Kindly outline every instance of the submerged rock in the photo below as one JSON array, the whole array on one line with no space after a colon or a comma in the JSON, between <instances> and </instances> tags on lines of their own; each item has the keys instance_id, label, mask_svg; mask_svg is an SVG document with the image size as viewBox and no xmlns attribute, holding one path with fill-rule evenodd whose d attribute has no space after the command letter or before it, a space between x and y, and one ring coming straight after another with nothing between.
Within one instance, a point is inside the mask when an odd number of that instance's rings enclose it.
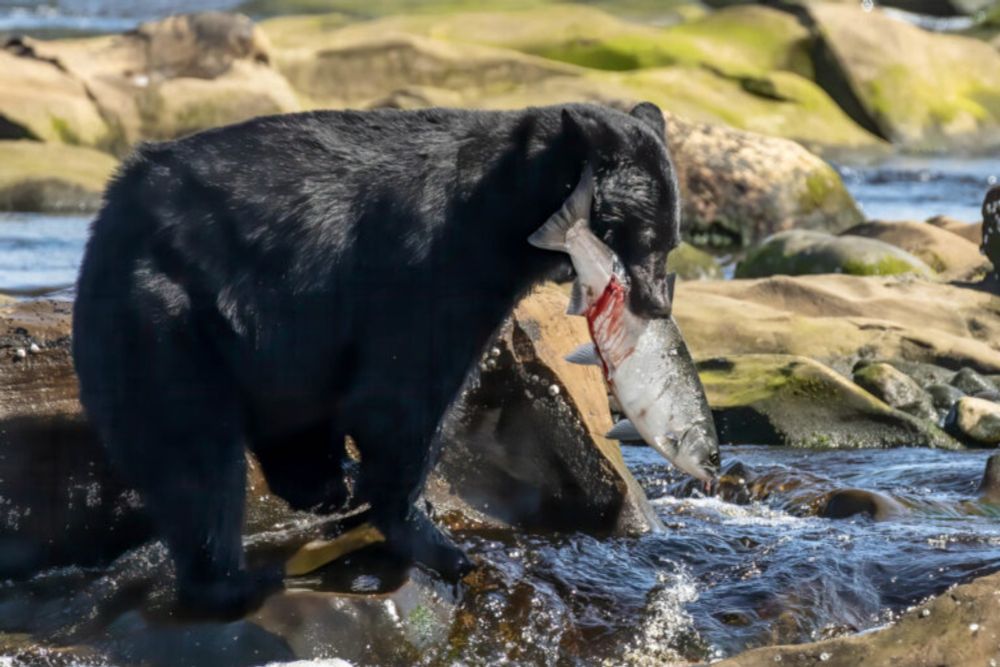
<instances>
[{"instance_id":1,"label":"submerged rock","mask_svg":"<svg viewBox=\"0 0 1000 667\"><path fill-rule=\"evenodd\" d=\"M105 183L116 167L117 161L109 155L95 150L76 146L23 140L17 141L0 141L0 210L46 212L70 212L93 211L99 208Z\"/></svg>"},{"instance_id":2,"label":"submerged rock","mask_svg":"<svg viewBox=\"0 0 1000 667\"><path fill-rule=\"evenodd\" d=\"M892 407L926 420L936 420L936 414L933 403L927 393L909 376L887 363L872 363L860 362L855 368L853 375L854 382L864 389Z\"/></svg>"},{"instance_id":3,"label":"submerged rock","mask_svg":"<svg viewBox=\"0 0 1000 667\"><path fill-rule=\"evenodd\" d=\"M876 275L893 275L910 273L925 277L935 274L921 259L897 247L884 242L859 236L834 236L821 232L796 229L773 235L763 241L758 247L751 249L737 267L735 277L742 278L764 277L778 274L793 275L836 273L865 276Z\"/></svg>"},{"instance_id":4,"label":"submerged rock","mask_svg":"<svg viewBox=\"0 0 1000 667\"><path fill-rule=\"evenodd\" d=\"M907 513L907 509L893 498L876 492L862 489L841 489L831 493L826 497L818 514L826 518L839 519L864 514L869 516L876 521L882 521L891 519Z\"/></svg>"},{"instance_id":5,"label":"submerged rock","mask_svg":"<svg viewBox=\"0 0 1000 667\"><path fill-rule=\"evenodd\" d=\"M605 384L597 367L572 364L562 358L589 338L584 318L565 316L567 295L564 289L548 283L521 301L484 357L478 377L465 389L443 424L441 459L429 479L426 495L438 514L454 527L484 526L511 526L540 530L578 530L627 534L659 527L659 522L640 487L624 464L618 443L603 437L612 425Z\"/></svg>"},{"instance_id":6,"label":"submerged rock","mask_svg":"<svg viewBox=\"0 0 1000 667\"><path fill-rule=\"evenodd\" d=\"M701 361L697 366L715 419L721 442L737 444L771 444L797 447L840 448L922 446L959 450L961 445L930 422L893 408L852 383L834 371L812 359L790 355L738 354Z\"/></svg>"},{"instance_id":7,"label":"submerged rock","mask_svg":"<svg viewBox=\"0 0 1000 667\"><path fill-rule=\"evenodd\" d=\"M946 420L946 424L951 432L971 444L981 446L995 446L1000 445L1000 404L986 399L967 396L956 402Z\"/></svg>"},{"instance_id":8,"label":"submerged rock","mask_svg":"<svg viewBox=\"0 0 1000 667\"><path fill-rule=\"evenodd\" d=\"M984 275L989 266L974 243L956 237L954 233L935 226L920 222L904 221L897 222L877 221L870 221L855 226L845 231L844 235L860 236L880 240L900 248L919 258L936 272L948 278L958 278L967 279Z\"/></svg>"}]
</instances>

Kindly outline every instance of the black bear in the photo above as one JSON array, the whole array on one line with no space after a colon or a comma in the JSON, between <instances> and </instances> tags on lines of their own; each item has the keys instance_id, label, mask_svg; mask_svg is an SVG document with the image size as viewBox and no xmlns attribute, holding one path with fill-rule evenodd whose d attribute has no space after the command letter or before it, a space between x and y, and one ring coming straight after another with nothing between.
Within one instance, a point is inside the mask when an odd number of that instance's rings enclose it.
<instances>
[{"instance_id":1,"label":"black bear","mask_svg":"<svg viewBox=\"0 0 1000 667\"><path fill-rule=\"evenodd\" d=\"M245 476L244 445L254 452L272 489L297 508L330 512L345 501L341 470L345 434L355 439L363 459L357 491L395 554L455 580L471 567L464 554L413 505L430 466L435 429L484 345L520 296L539 280L570 269L565 255L533 248L526 238L560 208L589 163L595 176L591 226L619 255L635 286L633 308L649 317L668 310L664 262L680 236L677 181L665 145L663 116L655 106L644 102L628 113L591 105L569 105L500 112L438 109L415 111L323 111L263 118L137 149L110 184L89 240L79 278L74 318L73 350L83 404L120 473L138 489L177 566L179 601L190 608L231 618L251 609L280 584L280 570L247 571L241 541Z\"/></svg>"}]
</instances>

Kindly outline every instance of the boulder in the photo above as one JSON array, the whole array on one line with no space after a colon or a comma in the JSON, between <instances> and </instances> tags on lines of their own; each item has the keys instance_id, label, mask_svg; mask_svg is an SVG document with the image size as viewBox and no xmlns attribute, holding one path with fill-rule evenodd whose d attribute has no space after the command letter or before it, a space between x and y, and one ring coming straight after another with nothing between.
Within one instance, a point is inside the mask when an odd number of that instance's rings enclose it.
<instances>
[{"instance_id":1,"label":"boulder","mask_svg":"<svg viewBox=\"0 0 1000 667\"><path fill-rule=\"evenodd\" d=\"M44 143L26 140L8 141L0 140L0 210L50 212L70 212L93 211L99 207L105 183L116 168L117 161L109 155L92 149L55 143Z\"/></svg>"},{"instance_id":2,"label":"boulder","mask_svg":"<svg viewBox=\"0 0 1000 667\"><path fill-rule=\"evenodd\" d=\"M853 378L855 383L890 406L926 420L934 421L937 417L933 403L928 394L911 378L888 363L870 363L862 362L854 369Z\"/></svg>"},{"instance_id":3,"label":"boulder","mask_svg":"<svg viewBox=\"0 0 1000 667\"><path fill-rule=\"evenodd\" d=\"M698 370L714 415L721 442L737 444L767 444L819 448L869 448L911 446L960 449L961 445L931 423L893 408L852 383L831 369L812 359L790 355L734 354L698 362Z\"/></svg>"},{"instance_id":4,"label":"boulder","mask_svg":"<svg viewBox=\"0 0 1000 667\"><path fill-rule=\"evenodd\" d=\"M995 346L1000 337L1000 297L985 291L903 277L863 277L829 274L797 277L779 276L758 280L694 281L678 284L673 312L695 359L742 353L794 354L812 357L847 374L859 359L880 359L891 363L916 362L951 369L951 374L965 366L983 373L1000 373L1000 353Z\"/></svg>"},{"instance_id":5,"label":"boulder","mask_svg":"<svg viewBox=\"0 0 1000 667\"><path fill-rule=\"evenodd\" d=\"M998 639L1000 635L1000 614L996 613L1000 574L992 574L952 588L937 597L903 612L897 620L877 630L804 644L765 647L750 650L714 664L720 667L773 667L778 664L784 667L812 667L818 664L834 667L852 667L860 665L987 665L996 658Z\"/></svg>"},{"instance_id":6,"label":"boulder","mask_svg":"<svg viewBox=\"0 0 1000 667\"><path fill-rule=\"evenodd\" d=\"M985 501L996 504L1000 503L1000 455L995 454L989 457L985 467L984 474L979 489L980 498Z\"/></svg>"},{"instance_id":7,"label":"boulder","mask_svg":"<svg viewBox=\"0 0 1000 667\"><path fill-rule=\"evenodd\" d=\"M14 44L9 44L0 51L0 105L0 140L24 139L92 146L102 145L106 141L109 130L98 108L90 98L84 84L55 63L18 55L20 49Z\"/></svg>"},{"instance_id":8,"label":"boulder","mask_svg":"<svg viewBox=\"0 0 1000 667\"><path fill-rule=\"evenodd\" d=\"M997 385L990 380L971 368L966 367L959 370L950 380L950 385L969 395L975 395L982 392L989 392L997 390Z\"/></svg>"},{"instance_id":9,"label":"boulder","mask_svg":"<svg viewBox=\"0 0 1000 667\"><path fill-rule=\"evenodd\" d=\"M719 126L690 122L668 112L666 116L668 141L682 190L683 228L685 236L698 246L737 248L752 244L771 234L796 227L837 232L861 220L861 214L837 173L827 163L791 141L763 136Z\"/></svg>"},{"instance_id":10,"label":"boulder","mask_svg":"<svg viewBox=\"0 0 1000 667\"><path fill-rule=\"evenodd\" d=\"M911 148L932 149L960 144L972 147L996 141L1000 136L1000 52L985 42L969 37L928 32L908 23L894 19L877 9L866 13L859 5L845 3L810 3L806 10L818 40L814 58L817 80L861 124L894 143Z\"/></svg>"},{"instance_id":11,"label":"boulder","mask_svg":"<svg viewBox=\"0 0 1000 667\"><path fill-rule=\"evenodd\" d=\"M913 274L929 278L935 274L923 261L902 249L884 242L859 236L833 236L823 232L797 229L774 234L766 239L758 246L750 250L736 268L736 278L753 278L777 275L794 275L836 273L864 276L883 276L903 274Z\"/></svg>"},{"instance_id":12,"label":"boulder","mask_svg":"<svg viewBox=\"0 0 1000 667\"><path fill-rule=\"evenodd\" d=\"M1000 404L986 399L967 396L958 400L954 405L946 420L946 425L954 435L973 445L994 447L1000 444Z\"/></svg>"},{"instance_id":13,"label":"boulder","mask_svg":"<svg viewBox=\"0 0 1000 667\"><path fill-rule=\"evenodd\" d=\"M847 229L842 234L876 239L898 247L919 258L932 269L946 278L958 278L965 279L984 275L989 267L988 263L980 253L976 244L956 237L956 234L939 227L920 222L904 221L899 222L869 221Z\"/></svg>"},{"instance_id":14,"label":"boulder","mask_svg":"<svg viewBox=\"0 0 1000 667\"><path fill-rule=\"evenodd\" d=\"M675 273L680 279L689 280L719 279L723 277L722 267L713 255L697 248L686 242L682 242L671 251L668 257L667 264L667 272Z\"/></svg>"},{"instance_id":15,"label":"boulder","mask_svg":"<svg viewBox=\"0 0 1000 667\"><path fill-rule=\"evenodd\" d=\"M564 289L549 283L522 300L482 359L478 376L464 391L442 426L442 455L429 480L426 494L437 514L455 528L474 526L511 526L539 530L584 530L630 534L660 526L641 489L624 464L618 443L603 437L612 424L604 382L598 368L571 364L562 357L589 339L585 319L565 316L568 298Z\"/></svg>"},{"instance_id":16,"label":"boulder","mask_svg":"<svg viewBox=\"0 0 1000 667\"><path fill-rule=\"evenodd\" d=\"M166 139L212 126L244 120L255 115L298 110L300 103L288 83L270 67L270 48L264 35L246 16L209 12L175 16L141 25L134 30L122 34L90 38L43 41L24 38L17 41L18 66L43 62L75 79L96 106L108 129L101 145L118 153L125 153L130 145L141 139Z\"/></svg>"},{"instance_id":17,"label":"boulder","mask_svg":"<svg viewBox=\"0 0 1000 667\"><path fill-rule=\"evenodd\" d=\"M971 223L960 220L944 215L938 215L927 219L927 223L955 234L972 243L978 246L982 243L982 223Z\"/></svg>"}]
</instances>

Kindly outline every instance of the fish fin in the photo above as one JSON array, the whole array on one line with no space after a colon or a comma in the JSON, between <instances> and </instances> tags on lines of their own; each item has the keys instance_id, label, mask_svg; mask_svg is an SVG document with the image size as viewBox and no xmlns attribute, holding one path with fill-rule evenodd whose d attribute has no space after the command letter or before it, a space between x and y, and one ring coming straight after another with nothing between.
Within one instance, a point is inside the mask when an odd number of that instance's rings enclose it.
<instances>
[{"instance_id":1,"label":"fish fin","mask_svg":"<svg viewBox=\"0 0 1000 667\"><path fill-rule=\"evenodd\" d=\"M666 275L667 287L667 294L669 302L672 306L674 299L674 293L676 281L677 273L670 273Z\"/></svg>"},{"instance_id":2,"label":"fish fin","mask_svg":"<svg viewBox=\"0 0 1000 667\"><path fill-rule=\"evenodd\" d=\"M574 280L572 284L570 300L566 313L570 315L582 315L586 312L588 308L582 287L579 280Z\"/></svg>"},{"instance_id":3,"label":"fish fin","mask_svg":"<svg viewBox=\"0 0 1000 667\"><path fill-rule=\"evenodd\" d=\"M563 358L568 362L581 365L595 365L600 366L602 363L594 343L588 342L579 346Z\"/></svg>"},{"instance_id":4,"label":"fish fin","mask_svg":"<svg viewBox=\"0 0 1000 667\"><path fill-rule=\"evenodd\" d=\"M605 437L611 439L625 441L636 441L643 440L641 435L631 421L627 419L623 419L615 424L610 431L606 433Z\"/></svg>"},{"instance_id":5,"label":"fish fin","mask_svg":"<svg viewBox=\"0 0 1000 667\"><path fill-rule=\"evenodd\" d=\"M593 173L591 168L588 164L583 170L579 183L559 210L554 214L539 228L528 237L528 242L532 245L542 249L566 252L566 234L578 222L588 220L593 197Z\"/></svg>"}]
</instances>

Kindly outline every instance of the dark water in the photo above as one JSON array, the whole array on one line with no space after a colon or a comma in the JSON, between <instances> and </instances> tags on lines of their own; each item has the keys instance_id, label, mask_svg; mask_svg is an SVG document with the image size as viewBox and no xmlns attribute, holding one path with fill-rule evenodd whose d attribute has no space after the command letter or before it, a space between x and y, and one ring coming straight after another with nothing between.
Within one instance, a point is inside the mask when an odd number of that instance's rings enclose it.
<instances>
[{"instance_id":1,"label":"dark water","mask_svg":"<svg viewBox=\"0 0 1000 667\"><path fill-rule=\"evenodd\" d=\"M806 641L869 629L887 623L902 610L958 582L1000 569L1000 508L973 501L988 451L957 453L918 449L839 451L825 452L747 446L722 448L726 468L740 461L747 484L724 485L726 500L692 496L687 484L649 448L625 448L626 460L644 486L668 530L636 538L601 539L577 534L543 536L522 534L462 537L468 550L488 565L492 584L467 593L452 617L454 625L473 617L476 622L423 649L421 664L657 665L686 660L712 660L756 645ZM865 516L835 521L814 515L825 493L847 487L860 487L896 497L909 511L892 521L876 522ZM131 558L132 573L105 576L99 584L109 590L126 585L139 569L157 565L144 549ZM73 587L102 573L71 577L58 572L47 576L55 582L56 600L72 598ZM7 623L7 601L25 595L25 584L0 586L0 624ZM312 640L316 656L337 657L337 645L324 645L322 634ZM98 655L58 664L122 664ZM322 578L299 580L296 585L323 589ZM89 610L70 604L74 621ZM89 644L86 635L74 643Z\"/></svg>"}]
</instances>

